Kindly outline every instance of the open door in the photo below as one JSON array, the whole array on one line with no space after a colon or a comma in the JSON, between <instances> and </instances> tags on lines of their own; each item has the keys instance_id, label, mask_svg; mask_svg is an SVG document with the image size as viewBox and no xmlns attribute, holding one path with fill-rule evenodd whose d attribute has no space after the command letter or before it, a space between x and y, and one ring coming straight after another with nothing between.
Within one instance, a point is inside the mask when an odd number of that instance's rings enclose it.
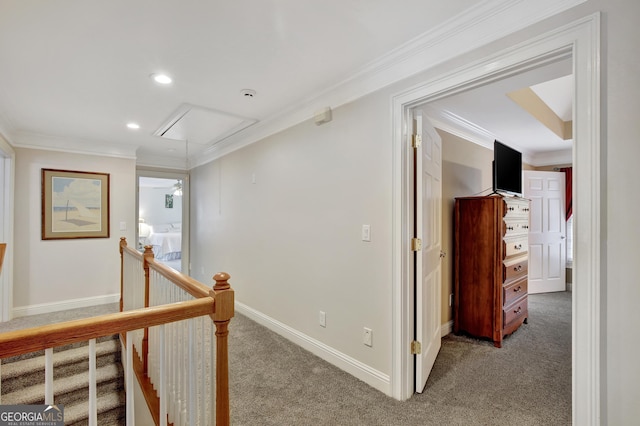
<instances>
[{"instance_id":1,"label":"open door","mask_svg":"<svg viewBox=\"0 0 640 426\"><path fill-rule=\"evenodd\" d=\"M442 239L441 233L442 217L442 145L440 137L420 110L414 110L413 115L414 137L414 168L415 172L414 193L415 223L414 227L416 240L412 243L415 254L415 296L416 334L413 349L415 356L415 392L422 392L441 346L441 334L440 330L441 314L441 253Z\"/></svg>"}]
</instances>

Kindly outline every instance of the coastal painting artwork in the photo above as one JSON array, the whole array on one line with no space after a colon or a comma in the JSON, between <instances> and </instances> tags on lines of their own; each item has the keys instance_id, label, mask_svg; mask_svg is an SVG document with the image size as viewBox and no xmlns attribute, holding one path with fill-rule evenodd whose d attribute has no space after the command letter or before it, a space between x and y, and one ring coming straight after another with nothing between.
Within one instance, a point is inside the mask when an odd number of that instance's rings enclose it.
<instances>
[{"instance_id":1,"label":"coastal painting artwork","mask_svg":"<svg viewBox=\"0 0 640 426\"><path fill-rule=\"evenodd\" d=\"M42 169L42 239L109 238L109 173L100 173L47 169Z\"/></svg>"}]
</instances>

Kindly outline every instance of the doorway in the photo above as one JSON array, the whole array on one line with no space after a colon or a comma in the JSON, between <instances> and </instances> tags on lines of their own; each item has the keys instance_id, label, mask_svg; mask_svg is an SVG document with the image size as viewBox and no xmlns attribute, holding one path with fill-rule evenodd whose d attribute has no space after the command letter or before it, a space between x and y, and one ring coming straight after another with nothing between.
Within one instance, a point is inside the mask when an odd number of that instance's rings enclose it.
<instances>
[{"instance_id":1,"label":"doorway","mask_svg":"<svg viewBox=\"0 0 640 426\"><path fill-rule=\"evenodd\" d=\"M414 293L410 281L411 262L408 249L410 214L407 208L411 178L408 173L408 165L410 142L406 129L411 129L409 118L411 108L446 96L460 90L477 86L520 72L533 69L550 62L570 58L575 72L574 93L574 138L573 163L575 167L574 190L576 204L575 209L580 212L581 220L576 222L576 233L584 237L575 246L574 281L579 281L572 294L573 320L572 331L573 347L572 362L573 376L572 381L574 424L595 424L600 415L600 322L601 301L600 276L590 265L600 265L602 254L600 232L601 210L600 171L603 161L600 154L599 56L599 15L593 15L462 68L454 70L397 95L392 98L393 140L394 153L393 168L394 230L392 320L392 394L398 399L408 399L414 392L413 358L409 350L413 332L412 326Z\"/></svg>"},{"instance_id":2,"label":"doorway","mask_svg":"<svg viewBox=\"0 0 640 426\"><path fill-rule=\"evenodd\" d=\"M143 251L148 245L153 250L155 259L178 271L189 275L189 243L188 238L189 220L188 175L181 173L143 171L139 170L137 174L137 201L136 199L138 221L135 246L139 251Z\"/></svg>"},{"instance_id":3,"label":"doorway","mask_svg":"<svg viewBox=\"0 0 640 426\"><path fill-rule=\"evenodd\" d=\"M0 136L0 243L7 243L2 268L0 275L0 322L10 321L13 317L13 237L14 175L15 154L11 146Z\"/></svg>"}]
</instances>

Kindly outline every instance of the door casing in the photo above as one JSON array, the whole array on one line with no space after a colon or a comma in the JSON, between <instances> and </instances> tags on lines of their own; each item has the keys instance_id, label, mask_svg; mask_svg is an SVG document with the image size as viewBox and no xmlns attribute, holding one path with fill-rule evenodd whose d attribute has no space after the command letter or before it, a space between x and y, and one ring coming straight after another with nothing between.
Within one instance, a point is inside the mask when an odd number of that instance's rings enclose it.
<instances>
[{"instance_id":1,"label":"door casing","mask_svg":"<svg viewBox=\"0 0 640 426\"><path fill-rule=\"evenodd\" d=\"M574 148L573 153L576 211L580 211L581 220L576 222L575 232L583 236L575 248L574 268L575 280L582 284L573 290L572 355L573 424L598 424L603 409L602 388L603 365L600 334L603 305L600 267L603 256L601 242L601 220L607 207L601 203L602 189L601 171L605 165L601 153L600 119L600 14L596 13L465 66L451 71L392 96L393 192L392 302L392 337L391 394L395 399L406 400L413 394L413 358L409 349L413 336L412 329L414 297L410 246L411 214L409 201L412 175L410 164L410 108L435 100L464 89L475 87L506 76L532 69L550 62L570 58L574 68Z\"/></svg>"}]
</instances>

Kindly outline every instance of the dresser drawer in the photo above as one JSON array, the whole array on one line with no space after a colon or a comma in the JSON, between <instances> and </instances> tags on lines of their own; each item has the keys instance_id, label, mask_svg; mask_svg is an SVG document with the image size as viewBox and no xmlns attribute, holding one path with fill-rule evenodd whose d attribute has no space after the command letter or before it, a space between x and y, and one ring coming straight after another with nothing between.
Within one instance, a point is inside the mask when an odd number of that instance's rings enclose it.
<instances>
[{"instance_id":1,"label":"dresser drawer","mask_svg":"<svg viewBox=\"0 0 640 426\"><path fill-rule=\"evenodd\" d=\"M525 296L509 306L504 308L503 313L503 323L505 327L512 322L524 317L525 319L528 315L528 308L527 297Z\"/></svg>"},{"instance_id":2,"label":"dresser drawer","mask_svg":"<svg viewBox=\"0 0 640 426\"><path fill-rule=\"evenodd\" d=\"M529 202L527 199L517 198L503 198L506 204L505 209L505 218L528 218L529 214Z\"/></svg>"},{"instance_id":3,"label":"dresser drawer","mask_svg":"<svg viewBox=\"0 0 640 426\"><path fill-rule=\"evenodd\" d=\"M507 306L517 299L527 294L528 290L528 281L526 277L523 279L519 280L507 285L503 286L503 306Z\"/></svg>"},{"instance_id":4,"label":"dresser drawer","mask_svg":"<svg viewBox=\"0 0 640 426\"><path fill-rule=\"evenodd\" d=\"M522 237L505 239L503 243L505 246L504 254L505 252L505 258L508 257L520 255L528 252L528 236Z\"/></svg>"},{"instance_id":5,"label":"dresser drawer","mask_svg":"<svg viewBox=\"0 0 640 426\"><path fill-rule=\"evenodd\" d=\"M505 220L503 223L504 230L503 235L506 237L521 235L526 235L529 231L529 224L528 220L517 220Z\"/></svg>"},{"instance_id":6,"label":"dresser drawer","mask_svg":"<svg viewBox=\"0 0 640 426\"><path fill-rule=\"evenodd\" d=\"M520 257L514 258L508 260L503 263L503 282L508 282L523 276L526 276L528 272L528 255L524 255Z\"/></svg>"}]
</instances>

